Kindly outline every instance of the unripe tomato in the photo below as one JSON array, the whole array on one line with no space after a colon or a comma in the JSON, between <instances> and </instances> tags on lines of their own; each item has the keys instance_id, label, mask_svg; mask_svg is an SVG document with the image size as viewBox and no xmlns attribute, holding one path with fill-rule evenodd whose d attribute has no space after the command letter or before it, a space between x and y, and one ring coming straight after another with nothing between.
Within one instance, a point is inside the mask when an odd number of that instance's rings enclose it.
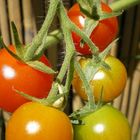
<instances>
[{"instance_id":1,"label":"unripe tomato","mask_svg":"<svg viewBox=\"0 0 140 140\"><path fill-rule=\"evenodd\" d=\"M102 100L102 101L107 102L111 101L121 94L123 89L124 89L126 82L127 78L127 74L125 66L123 65L121 61L116 58L112 56L108 56L105 58L105 62L109 65L111 69L109 70L104 69L106 68L100 68L94 76L90 82L90 85L93 91L94 96L96 101L98 101L99 100L101 96L101 91L103 87ZM75 91L82 99L87 100L87 96L85 90L83 86L83 84L77 72L75 72L74 75L73 82L72 84ZM83 58L79 60L79 62L83 70L84 70L89 61L91 61L92 60L87 58ZM89 69L91 68L90 66Z\"/></svg>"},{"instance_id":2,"label":"unripe tomato","mask_svg":"<svg viewBox=\"0 0 140 140\"><path fill-rule=\"evenodd\" d=\"M91 39L99 49L101 51L103 51L115 38L118 32L118 21L116 17L111 17L113 18L110 18L99 21L99 23L95 29L92 32L90 36ZM85 24L85 15L81 12L78 4L76 2L76 4L72 6L68 12L68 15L71 21L77 25L80 29L83 29ZM91 52L87 44L81 47L80 44L81 38L74 32L72 32L72 35L73 39L77 52L81 53L82 54L91 54ZM112 11L110 7L106 4L105 3L101 3L102 9L104 12L111 13Z\"/></svg>"},{"instance_id":3,"label":"unripe tomato","mask_svg":"<svg viewBox=\"0 0 140 140\"><path fill-rule=\"evenodd\" d=\"M81 125L74 125L74 140L131 140L131 130L128 122L124 115L116 109L108 105L105 105L96 111L84 117L80 118L83 122L85 124Z\"/></svg>"},{"instance_id":4,"label":"unripe tomato","mask_svg":"<svg viewBox=\"0 0 140 140\"><path fill-rule=\"evenodd\" d=\"M8 122L6 130L6 140L73 140L73 131L71 123L69 119L66 115L66 114L54 108L45 106L39 103L31 102L27 103L26 103L19 107L12 115L9 121Z\"/></svg>"},{"instance_id":5,"label":"unripe tomato","mask_svg":"<svg viewBox=\"0 0 140 140\"><path fill-rule=\"evenodd\" d=\"M28 101L27 99L17 93L16 92L14 89L21 91L22 91L28 94L39 98L43 98L47 96L50 90L53 80L53 75L47 74L34 69L27 65L21 62L13 57L4 49L0 50L0 108L1 108L9 112L12 112L19 107L19 106ZM43 55L40 61L41 61L47 65L50 66L50 64L46 57L44 56ZM14 47L12 46L8 47L13 51L14 51Z\"/></svg>"}]
</instances>

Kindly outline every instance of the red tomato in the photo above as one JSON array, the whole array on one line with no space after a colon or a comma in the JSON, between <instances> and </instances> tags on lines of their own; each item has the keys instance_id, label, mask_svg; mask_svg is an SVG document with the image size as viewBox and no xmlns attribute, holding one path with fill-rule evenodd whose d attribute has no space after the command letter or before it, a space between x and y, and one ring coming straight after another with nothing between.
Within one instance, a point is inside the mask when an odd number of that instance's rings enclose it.
<instances>
[{"instance_id":1,"label":"red tomato","mask_svg":"<svg viewBox=\"0 0 140 140\"><path fill-rule=\"evenodd\" d=\"M73 140L73 132L71 123L68 117L62 112L54 108L45 106L41 104L33 102L28 102L30 103L27 103L18 108L13 114L8 122L6 130L6 140Z\"/></svg>"},{"instance_id":2,"label":"red tomato","mask_svg":"<svg viewBox=\"0 0 140 140\"><path fill-rule=\"evenodd\" d=\"M123 114L116 109L108 105L105 105L96 111L84 117L80 118L83 122L85 124L81 125L74 125L74 140L131 140L131 131L130 126L127 120Z\"/></svg>"},{"instance_id":3,"label":"red tomato","mask_svg":"<svg viewBox=\"0 0 140 140\"><path fill-rule=\"evenodd\" d=\"M9 112L12 112L22 104L28 101L28 100L21 96L13 90L15 89L19 90L36 97L41 98L45 97L49 94L48 93L50 90L53 80L53 76L36 70L21 62L17 60L13 57L4 49L0 50L0 108L1 108ZM41 59L46 65L50 66L49 62L44 55ZM9 48L13 50L13 46L9 46L11 47Z\"/></svg>"},{"instance_id":4,"label":"red tomato","mask_svg":"<svg viewBox=\"0 0 140 140\"><path fill-rule=\"evenodd\" d=\"M92 89L96 101L98 101L100 98L101 94L101 90L103 87L102 99L104 102L108 102L111 101L121 94L123 89L124 89L126 83L127 77L127 72L125 67L121 61L120 61L116 58L112 56L108 56L107 58L106 56L105 62L109 65L111 69L109 70L105 70L107 69L100 68L94 76L90 81L90 85ZM87 96L81 80L77 73L75 71L74 76L73 83L72 83L76 93L82 98L82 99L87 100ZM79 60L81 66L83 71L86 67L86 66L91 59L83 58ZM93 68L94 67L89 67L89 69Z\"/></svg>"},{"instance_id":5,"label":"red tomato","mask_svg":"<svg viewBox=\"0 0 140 140\"><path fill-rule=\"evenodd\" d=\"M103 51L115 38L118 32L118 22L116 17L112 17L104 20L99 21L99 23L92 33L91 33L90 37L91 39L99 49L101 51ZM80 11L79 5L77 3L68 11L68 15L71 21L76 24L79 28L83 29L84 27L85 21L85 17L83 13L81 12ZM81 39L76 33L72 32L73 41L74 41L76 49L79 53L84 54L91 54L91 52L87 44L81 47L80 44ZM108 5L104 3L101 3L102 9L104 11L108 13L112 12L112 11Z\"/></svg>"}]
</instances>

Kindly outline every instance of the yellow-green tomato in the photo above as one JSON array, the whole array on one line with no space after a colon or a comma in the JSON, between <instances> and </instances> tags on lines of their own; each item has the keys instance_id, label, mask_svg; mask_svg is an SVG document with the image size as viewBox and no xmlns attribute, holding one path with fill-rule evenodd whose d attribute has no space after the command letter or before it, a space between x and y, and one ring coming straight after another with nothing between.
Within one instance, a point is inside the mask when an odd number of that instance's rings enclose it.
<instances>
[{"instance_id":1,"label":"yellow-green tomato","mask_svg":"<svg viewBox=\"0 0 140 140\"><path fill-rule=\"evenodd\" d=\"M124 115L116 109L111 106L107 105L104 106L98 110L80 119L82 120L84 124L80 125L74 125L74 140L131 140L131 130L128 122Z\"/></svg>"},{"instance_id":2,"label":"yellow-green tomato","mask_svg":"<svg viewBox=\"0 0 140 140\"><path fill-rule=\"evenodd\" d=\"M98 101L100 99L101 95L102 88L103 88L102 99L102 101L107 102L108 102L113 100L121 94L123 89L124 89L126 83L127 77L127 72L125 67L122 62L118 59L110 55L105 58L106 65L107 63L110 68L110 70L106 70L105 68L100 68L94 76L90 81L90 85L92 89L96 101ZM72 83L76 93L82 98L82 99L87 100L87 96L84 88L83 83L80 78L77 72L74 73L73 83ZM85 71L84 70L91 59L87 58L81 58L79 61L80 64L83 71ZM91 68L93 69L93 67L90 67L88 69L89 72ZM88 72L87 73L84 74L88 74Z\"/></svg>"}]
</instances>

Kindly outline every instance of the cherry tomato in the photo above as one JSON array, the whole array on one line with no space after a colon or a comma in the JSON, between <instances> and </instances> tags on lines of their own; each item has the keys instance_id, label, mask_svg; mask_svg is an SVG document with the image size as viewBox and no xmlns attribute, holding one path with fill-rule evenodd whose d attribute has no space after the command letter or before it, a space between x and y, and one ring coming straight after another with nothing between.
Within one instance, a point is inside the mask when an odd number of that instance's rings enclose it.
<instances>
[{"instance_id":1,"label":"cherry tomato","mask_svg":"<svg viewBox=\"0 0 140 140\"><path fill-rule=\"evenodd\" d=\"M101 96L101 91L103 87L102 100L102 101L107 102L111 101L121 94L123 89L124 89L126 82L127 78L127 74L125 66L123 65L121 61L120 61L116 58L112 56L108 56L105 58L105 62L109 65L111 69L109 70L103 69L105 68L100 68L94 76L90 82L90 85L93 91L94 96L96 101L98 101L99 100ZM75 91L82 99L87 100L87 97L84 89L83 84L80 78L76 72L74 74L73 82L73 86L75 90ZM82 68L84 71L84 69L90 60L90 59L85 58L81 58L79 61Z\"/></svg>"},{"instance_id":2,"label":"cherry tomato","mask_svg":"<svg viewBox=\"0 0 140 140\"><path fill-rule=\"evenodd\" d=\"M131 130L128 122L124 115L116 109L108 105L105 105L96 111L86 116L81 118L84 124L82 125L74 125L74 140L131 140Z\"/></svg>"},{"instance_id":3,"label":"cherry tomato","mask_svg":"<svg viewBox=\"0 0 140 140\"><path fill-rule=\"evenodd\" d=\"M91 39L99 49L101 51L103 51L115 38L118 32L118 21L116 17L112 17L104 20L99 21L99 23L95 29L92 32L90 36ZM68 11L68 15L71 21L76 24L79 28L83 29L84 28L85 20L85 15L81 12L78 4L77 3ZM81 47L80 44L81 39L76 33L72 32L73 41L74 41L77 52L81 53L82 54L91 54L91 52L88 46L88 45L85 44L85 45ZM101 3L102 9L103 11L108 13L112 12L112 11L108 5L104 3Z\"/></svg>"},{"instance_id":4,"label":"cherry tomato","mask_svg":"<svg viewBox=\"0 0 140 140\"><path fill-rule=\"evenodd\" d=\"M3 49L1 50L0 51L0 108L1 108L9 112L12 112L22 104L28 101L23 97L18 94L14 89L25 92L26 93L39 98L42 98L47 96L52 84L53 80L53 76L49 74L46 74L37 70L36 70L25 64L24 64L13 57L4 49ZM49 62L44 55L41 59L41 61L45 63L46 65L50 66ZM13 46L10 46L10 49L14 51L14 50Z\"/></svg>"},{"instance_id":5,"label":"cherry tomato","mask_svg":"<svg viewBox=\"0 0 140 140\"><path fill-rule=\"evenodd\" d=\"M66 115L66 114L54 108L45 106L39 103L32 102L28 102L19 107L13 114L8 122L6 130L6 140L72 140L73 138L73 132L71 123L69 119Z\"/></svg>"}]
</instances>

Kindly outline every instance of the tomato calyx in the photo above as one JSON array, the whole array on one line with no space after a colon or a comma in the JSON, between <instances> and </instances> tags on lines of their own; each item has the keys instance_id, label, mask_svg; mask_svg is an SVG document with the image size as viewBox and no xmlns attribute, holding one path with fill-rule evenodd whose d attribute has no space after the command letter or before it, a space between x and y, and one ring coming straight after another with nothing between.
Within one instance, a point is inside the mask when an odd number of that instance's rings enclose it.
<instances>
[{"instance_id":1,"label":"tomato calyx","mask_svg":"<svg viewBox=\"0 0 140 140\"><path fill-rule=\"evenodd\" d=\"M20 43L18 32L16 27L14 23L15 22L11 22L11 25L13 33L14 40L15 46L14 44L14 49L12 47L12 49L6 46L3 41L2 37L0 37L0 43L3 49L4 47L8 52L11 55L19 61L28 65L35 69L48 74L56 74L56 72L51 68L46 65L42 62L36 59L34 60L35 59L28 61L24 59L24 55L26 52L26 47L22 45L21 41ZM15 49L15 53L12 51L13 49L14 51Z\"/></svg>"},{"instance_id":2,"label":"tomato calyx","mask_svg":"<svg viewBox=\"0 0 140 140\"><path fill-rule=\"evenodd\" d=\"M83 30L88 36L89 38L91 34L94 29L98 26L99 22L100 21L110 18L118 16L122 14L122 11L117 12L113 12L107 13L109 12L104 12L101 7L102 2L101 4L100 0L93 1L93 0L92 1L88 0L78 0L77 2L79 3L80 11L84 14L85 18L85 24ZM80 47L83 47L84 45L84 43L82 39L80 42Z\"/></svg>"},{"instance_id":3,"label":"tomato calyx","mask_svg":"<svg viewBox=\"0 0 140 140\"><path fill-rule=\"evenodd\" d=\"M96 105L92 106L92 108L89 108L89 103L87 102L85 106L82 108L73 112L73 113L69 115L69 117L71 120L72 124L77 125L81 125L85 123L79 118L81 118L90 114L96 111L101 108L101 107L105 105L101 100L99 101L98 102Z\"/></svg>"}]
</instances>

